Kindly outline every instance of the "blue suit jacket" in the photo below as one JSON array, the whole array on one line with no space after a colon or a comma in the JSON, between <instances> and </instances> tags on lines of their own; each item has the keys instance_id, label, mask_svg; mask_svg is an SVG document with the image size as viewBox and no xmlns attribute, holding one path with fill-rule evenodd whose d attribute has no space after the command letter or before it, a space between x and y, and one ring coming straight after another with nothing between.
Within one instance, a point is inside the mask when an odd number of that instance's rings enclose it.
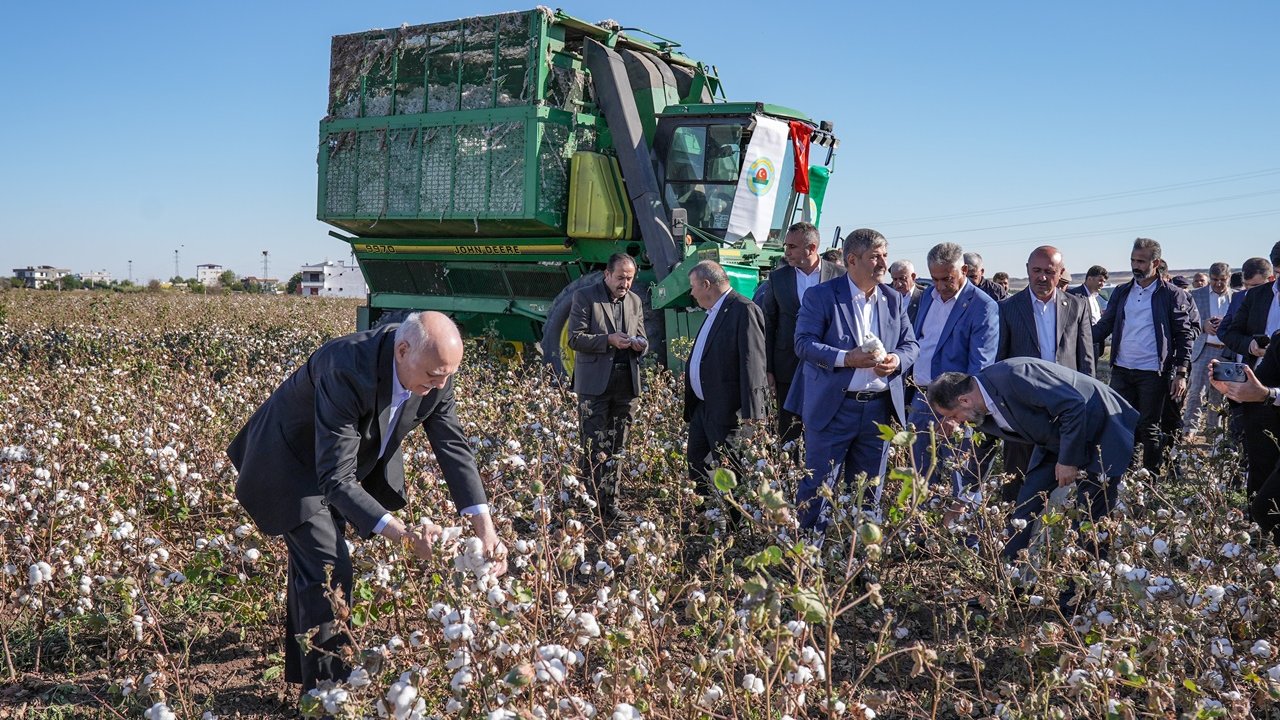
<instances>
[{"instance_id":1,"label":"blue suit jacket","mask_svg":"<svg viewBox=\"0 0 1280 720\"><path fill-rule=\"evenodd\" d=\"M820 431L830 423L844 399L844 393L854 374L853 368L835 366L839 352L859 348L862 339L855 334L850 280L844 275L810 288L806 293L797 320L795 336L795 351L802 364L794 379L792 388L784 404L785 409L800 416L807 427ZM899 369L887 379L895 411L904 427L907 421L902 377L915 361L919 348L906 313L908 300L884 283L879 285L879 328L877 334L887 351L900 357Z\"/></svg>"},{"instance_id":2,"label":"blue suit jacket","mask_svg":"<svg viewBox=\"0 0 1280 720\"><path fill-rule=\"evenodd\" d=\"M974 374L995 362L998 353L1000 316L998 303L971 282L966 282L955 300L956 304L945 323L931 361L930 376L936 379L942 372L959 372ZM924 293L914 325L914 333L917 340L922 338L923 324L934 301L934 291L930 290Z\"/></svg>"}]
</instances>

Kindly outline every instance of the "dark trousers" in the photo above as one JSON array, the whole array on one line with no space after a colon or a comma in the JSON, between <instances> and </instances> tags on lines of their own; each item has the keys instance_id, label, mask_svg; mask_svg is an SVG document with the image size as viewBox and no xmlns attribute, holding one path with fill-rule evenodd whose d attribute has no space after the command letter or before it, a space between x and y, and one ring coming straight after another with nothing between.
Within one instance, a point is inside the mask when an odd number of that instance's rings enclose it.
<instances>
[{"instance_id":1,"label":"dark trousers","mask_svg":"<svg viewBox=\"0 0 1280 720\"><path fill-rule=\"evenodd\" d=\"M930 486L944 484L953 496L960 497L966 489L974 486L977 478L972 474L974 449L971 436L957 440L941 435L937 428L937 419L923 392L916 392L908 414L908 424L914 428L916 434L912 449L912 456L917 472L926 478Z\"/></svg>"},{"instance_id":2,"label":"dark trousers","mask_svg":"<svg viewBox=\"0 0 1280 720\"><path fill-rule=\"evenodd\" d=\"M1142 465L1154 475L1158 473L1162 461L1163 439L1161 427L1166 402L1169 398L1168 382L1164 375L1156 371L1134 370L1114 365L1112 369L1111 387L1139 412L1139 419L1135 434L1143 453Z\"/></svg>"},{"instance_id":3,"label":"dark trousers","mask_svg":"<svg viewBox=\"0 0 1280 720\"><path fill-rule=\"evenodd\" d=\"M334 619L332 603L325 595L328 589L340 590L348 606L351 602L352 568L345 539L346 520L335 510L327 508L283 535L289 555L286 600L285 681L301 684L304 692L326 679L345 679L349 670L339 656L349 639L345 631ZM309 633L313 628L318 628L310 641L310 650L304 654L296 639L296 635Z\"/></svg>"},{"instance_id":4,"label":"dark trousers","mask_svg":"<svg viewBox=\"0 0 1280 720\"><path fill-rule=\"evenodd\" d=\"M1012 475L1012 479L1006 482L1001 488L1002 500L1009 502L1016 502L1023 485L1023 480L1030 468L1030 462L1035 446L1030 444L1004 438L1003 443L1005 472Z\"/></svg>"},{"instance_id":5,"label":"dark trousers","mask_svg":"<svg viewBox=\"0 0 1280 720\"><path fill-rule=\"evenodd\" d=\"M636 400L629 363L613 364L609 382L604 393L597 395L579 395L580 427L582 446L582 476L588 480L593 499L599 504L602 513L610 516L616 514L621 468L614 458L624 448Z\"/></svg>"},{"instance_id":6,"label":"dark trousers","mask_svg":"<svg viewBox=\"0 0 1280 720\"><path fill-rule=\"evenodd\" d=\"M1058 460L1056 455L1045 452L1026 473L1011 520L1021 520L1027 523L1021 530L1015 530L1011 522L1009 527L1010 537L1003 550L1004 555L1011 559L1028 546L1033 532L1033 520L1043 511L1047 496L1058 487L1055 472L1055 466ZM1095 521L1111 512L1116 500L1119 478L1104 478L1099 460L1094 459L1086 469L1086 478L1077 481L1077 505L1083 512L1084 520Z\"/></svg>"},{"instance_id":7,"label":"dark trousers","mask_svg":"<svg viewBox=\"0 0 1280 720\"><path fill-rule=\"evenodd\" d=\"M786 410L782 407L791 388L791 383L776 382L778 408L777 417L777 432L780 446L784 447L789 443L795 443L789 452L795 460L799 458L799 441L803 435L803 426L800 416Z\"/></svg>"},{"instance_id":8,"label":"dark trousers","mask_svg":"<svg viewBox=\"0 0 1280 720\"><path fill-rule=\"evenodd\" d=\"M864 401L847 394L836 414L827 426L819 431L807 426L804 431L806 475L799 483L796 502L800 528L825 530L826 522L822 516L826 503L818 494L819 488L829 482L838 490L841 475L850 494L856 489L856 477L863 472L869 479L881 476L887 455L887 444L880 436L876 423L887 424L890 420L890 393L886 391ZM883 479L875 487L872 498L862 498L858 500L878 509L883 483Z\"/></svg>"},{"instance_id":9,"label":"dark trousers","mask_svg":"<svg viewBox=\"0 0 1280 720\"><path fill-rule=\"evenodd\" d=\"M689 476L694 482L700 495L705 498L713 496L714 488L710 485L708 469L713 462L732 464L733 460L730 450L729 443L739 426L736 416L732 424L724 424L706 416L706 403L698 402L691 415L686 451Z\"/></svg>"},{"instance_id":10,"label":"dark trousers","mask_svg":"<svg viewBox=\"0 0 1280 720\"><path fill-rule=\"evenodd\" d=\"M1252 495L1249 505L1250 518L1260 526L1264 533L1270 533L1274 542L1280 545L1280 466L1276 466L1261 484L1256 493Z\"/></svg>"}]
</instances>

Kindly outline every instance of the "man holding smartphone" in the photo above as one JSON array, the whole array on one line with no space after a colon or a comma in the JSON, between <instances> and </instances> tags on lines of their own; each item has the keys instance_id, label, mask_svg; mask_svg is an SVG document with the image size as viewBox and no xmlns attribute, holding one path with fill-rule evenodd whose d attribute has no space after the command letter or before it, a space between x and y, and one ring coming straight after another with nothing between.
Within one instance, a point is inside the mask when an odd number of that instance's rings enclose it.
<instances>
[{"instance_id":1,"label":"man holding smartphone","mask_svg":"<svg viewBox=\"0 0 1280 720\"><path fill-rule=\"evenodd\" d=\"M1280 327L1280 282L1265 282L1246 291L1236 310L1228 312L1229 322L1221 324L1218 334L1228 349L1240 355L1245 363L1254 368L1265 353L1266 338L1270 338ZM1268 437L1265 430L1270 414L1254 403L1242 403L1241 415L1248 468L1246 487L1250 495L1256 492L1272 471L1280 454L1274 440ZM1271 248L1270 259L1273 270L1280 259L1280 241Z\"/></svg>"},{"instance_id":2,"label":"man holding smartphone","mask_svg":"<svg viewBox=\"0 0 1280 720\"><path fill-rule=\"evenodd\" d=\"M1210 365L1211 384L1226 397L1243 404L1251 410L1250 416L1260 431L1280 437L1280 350L1264 353L1255 370L1244 364L1213 360ZM1255 486L1251 478L1247 510L1249 517L1280 544L1280 455L1275 452L1272 442L1272 451L1260 459L1262 464L1270 463ZM1255 459L1251 450L1251 470Z\"/></svg>"},{"instance_id":3,"label":"man holding smartphone","mask_svg":"<svg viewBox=\"0 0 1280 720\"><path fill-rule=\"evenodd\" d=\"M1183 423L1188 432L1194 432L1198 426L1201 409L1207 400L1208 404L1217 407L1222 405L1222 397L1207 381L1207 370L1210 360L1221 356L1224 345L1217 334L1222 319L1228 307L1233 293L1228 286L1230 275L1230 266L1224 262L1217 262L1210 265L1207 285L1192 290L1190 294L1199 312L1203 327L1201 333L1196 338L1192 349L1190 377L1187 401L1183 413ZM1222 414L1216 414L1206 420L1206 425L1216 425Z\"/></svg>"}]
</instances>

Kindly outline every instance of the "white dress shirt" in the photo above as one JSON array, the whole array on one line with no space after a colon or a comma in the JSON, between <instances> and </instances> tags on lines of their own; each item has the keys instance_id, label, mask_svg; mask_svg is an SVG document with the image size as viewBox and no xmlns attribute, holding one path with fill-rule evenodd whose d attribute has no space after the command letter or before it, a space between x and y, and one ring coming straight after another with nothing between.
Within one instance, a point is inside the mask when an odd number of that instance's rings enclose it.
<instances>
[{"instance_id":1,"label":"white dress shirt","mask_svg":"<svg viewBox=\"0 0 1280 720\"><path fill-rule=\"evenodd\" d=\"M1000 411L999 407L993 400L980 381L974 378L989 413L999 427L1008 432L1017 432L1009 424Z\"/></svg>"},{"instance_id":2,"label":"white dress shirt","mask_svg":"<svg viewBox=\"0 0 1280 720\"><path fill-rule=\"evenodd\" d=\"M389 441L399 420L399 416L404 404L409 398L412 393L401 384L396 371L395 362L393 356L391 370L392 382L392 393L389 420L380 442L379 460L385 454ZM465 507L460 511L461 515L468 516L489 513L489 507L487 503ZM373 529L373 534L380 534L392 517L391 513L385 513Z\"/></svg>"},{"instance_id":3,"label":"white dress shirt","mask_svg":"<svg viewBox=\"0 0 1280 720\"><path fill-rule=\"evenodd\" d=\"M1086 294L1090 309L1091 319L1091 324L1095 324L1101 319L1102 312L1099 300L1100 293L1089 291L1086 287Z\"/></svg>"},{"instance_id":4,"label":"white dress shirt","mask_svg":"<svg viewBox=\"0 0 1280 720\"><path fill-rule=\"evenodd\" d=\"M1209 318L1202 318L1202 322L1207 328L1208 320L1212 317L1217 317L1221 318L1224 314L1229 304L1229 299L1226 293L1219 294L1210 291L1209 307L1210 309ZM1216 334L1208 334L1205 339L1206 344L1219 347L1223 344Z\"/></svg>"},{"instance_id":5,"label":"white dress shirt","mask_svg":"<svg viewBox=\"0 0 1280 720\"><path fill-rule=\"evenodd\" d=\"M794 268L796 277L797 296L801 304L807 290L817 285L821 279L821 261L815 267L812 272L806 273L798 268Z\"/></svg>"},{"instance_id":6,"label":"white dress shirt","mask_svg":"<svg viewBox=\"0 0 1280 720\"><path fill-rule=\"evenodd\" d=\"M920 386L927 386L934 378L932 374L933 358L936 352L941 334L951 313L957 304L958 292L949 301L942 300L936 288L930 290L931 302L926 316L922 321L920 337L918 339L918 355L912 370L914 382Z\"/></svg>"},{"instance_id":7,"label":"white dress shirt","mask_svg":"<svg viewBox=\"0 0 1280 720\"><path fill-rule=\"evenodd\" d=\"M1152 298L1156 290L1160 285L1160 280L1155 280L1144 289L1135 282L1126 299L1123 310L1125 319L1123 336L1116 351L1116 365L1131 370L1158 371L1160 367L1152 307Z\"/></svg>"},{"instance_id":8,"label":"white dress shirt","mask_svg":"<svg viewBox=\"0 0 1280 720\"><path fill-rule=\"evenodd\" d=\"M1269 337L1280 330L1280 280L1272 283L1273 296L1275 300L1271 305L1269 312L1265 330L1265 334Z\"/></svg>"},{"instance_id":9,"label":"white dress shirt","mask_svg":"<svg viewBox=\"0 0 1280 720\"><path fill-rule=\"evenodd\" d=\"M1056 334L1056 318L1057 312L1056 305L1056 291L1048 302L1042 302L1033 292L1031 296L1031 309L1036 326L1040 359L1050 362L1056 362L1056 351L1057 347Z\"/></svg>"},{"instance_id":10,"label":"white dress shirt","mask_svg":"<svg viewBox=\"0 0 1280 720\"><path fill-rule=\"evenodd\" d=\"M706 339L719 312L728 294L727 289L709 310L696 338L689 362L688 369L691 387L696 397L700 400L705 400L701 383L700 365L705 351Z\"/></svg>"},{"instance_id":11,"label":"white dress shirt","mask_svg":"<svg viewBox=\"0 0 1280 720\"><path fill-rule=\"evenodd\" d=\"M878 285L874 288L870 297L857 287L851 279L847 279L851 291L854 328L852 328L855 346L860 346L864 337L869 333L879 337L878 309L882 296ZM853 376L847 388L851 392L879 392L889 388L886 380L876 375L873 368L855 368ZM842 351L837 354L837 364L843 366L846 352ZM879 338L886 347L886 352L891 352L884 338Z\"/></svg>"}]
</instances>

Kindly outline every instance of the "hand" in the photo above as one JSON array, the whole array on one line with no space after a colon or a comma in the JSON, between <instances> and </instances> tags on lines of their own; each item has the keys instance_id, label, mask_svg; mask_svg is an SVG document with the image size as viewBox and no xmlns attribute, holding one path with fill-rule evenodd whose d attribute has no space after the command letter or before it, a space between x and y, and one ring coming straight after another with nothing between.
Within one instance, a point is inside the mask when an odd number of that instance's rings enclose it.
<instances>
[{"instance_id":1,"label":"hand","mask_svg":"<svg viewBox=\"0 0 1280 720\"><path fill-rule=\"evenodd\" d=\"M607 340L610 346L619 349L627 349L631 347L630 336L623 333L612 333L607 336Z\"/></svg>"},{"instance_id":2,"label":"hand","mask_svg":"<svg viewBox=\"0 0 1280 720\"><path fill-rule=\"evenodd\" d=\"M845 358L845 367L859 368L871 368L875 366L876 362L871 354L856 348L846 351Z\"/></svg>"},{"instance_id":3,"label":"hand","mask_svg":"<svg viewBox=\"0 0 1280 720\"><path fill-rule=\"evenodd\" d=\"M495 576L505 575L508 569L507 560L508 550L497 534L496 529L489 513L482 513L470 516L473 530L482 543L486 559L492 562Z\"/></svg>"},{"instance_id":4,"label":"hand","mask_svg":"<svg viewBox=\"0 0 1280 720\"><path fill-rule=\"evenodd\" d=\"M777 388L776 379L774 374L770 372L771 373L767 373L767 381L768 385L772 392L776 395L777 393Z\"/></svg>"},{"instance_id":5,"label":"hand","mask_svg":"<svg viewBox=\"0 0 1280 720\"><path fill-rule=\"evenodd\" d=\"M899 357L893 353L889 353L878 363L874 367L875 374L880 377L886 377L896 371L900 363Z\"/></svg>"},{"instance_id":6,"label":"hand","mask_svg":"<svg viewBox=\"0 0 1280 720\"><path fill-rule=\"evenodd\" d=\"M1219 316L1214 316L1209 319L1207 329L1208 334L1215 334L1216 336L1222 318Z\"/></svg>"},{"instance_id":7,"label":"hand","mask_svg":"<svg viewBox=\"0 0 1280 720\"><path fill-rule=\"evenodd\" d=\"M631 343L632 349L638 352L644 352L649 346L647 339L636 335Z\"/></svg>"},{"instance_id":8,"label":"hand","mask_svg":"<svg viewBox=\"0 0 1280 720\"><path fill-rule=\"evenodd\" d=\"M1079 467L1075 466L1065 465L1059 463L1055 465L1055 474L1057 481L1059 487L1066 487L1076 482L1079 474Z\"/></svg>"},{"instance_id":9,"label":"hand","mask_svg":"<svg viewBox=\"0 0 1280 720\"><path fill-rule=\"evenodd\" d=\"M1268 397L1268 388L1258 381L1251 368L1245 367L1246 378L1244 382L1226 382L1213 379L1212 375L1213 369L1218 360L1211 360L1209 369L1210 384L1223 395L1234 401L1243 403L1265 401Z\"/></svg>"},{"instance_id":10,"label":"hand","mask_svg":"<svg viewBox=\"0 0 1280 720\"><path fill-rule=\"evenodd\" d=\"M936 420L937 427L944 438L951 438L961 427L962 423L952 418L943 417Z\"/></svg>"},{"instance_id":11,"label":"hand","mask_svg":"<svg viewBox=\"0 0 1280 720\"><path fill-rule=\"evenodd\" d=\"M392 536L406 543L411 550L419 559L428 560L433 556L435 545L444 529L437 524L428 522L425 526L407 527L399 523L399 534ZM389 530L392 525L388 525Z\"/></svg>"},{"instance_id":12,"label":"hand","mask_svg":"<svg viewBox=\"0 0 1280 720\"><path fill-rule=\"evenodd\" d=\"M1186 377L1181 375L1176 375L1172 380L1170 384L1170 393L1172 398L1176 401L1181 401L1186 394L1188 387L1188 382Z\"/></svg>"},{"instance_id":13,"label":"hand","mask_svg":"<svg viewBox=\"0 0 1280 720\"><path fill-rule=\"evenodd\" d=\"M1256 340L1251 340L1248 350L1250 354L1256 357L1261 358L1265 356L1266 350L1258 345Z\"/></svg>"}]
</instances>

